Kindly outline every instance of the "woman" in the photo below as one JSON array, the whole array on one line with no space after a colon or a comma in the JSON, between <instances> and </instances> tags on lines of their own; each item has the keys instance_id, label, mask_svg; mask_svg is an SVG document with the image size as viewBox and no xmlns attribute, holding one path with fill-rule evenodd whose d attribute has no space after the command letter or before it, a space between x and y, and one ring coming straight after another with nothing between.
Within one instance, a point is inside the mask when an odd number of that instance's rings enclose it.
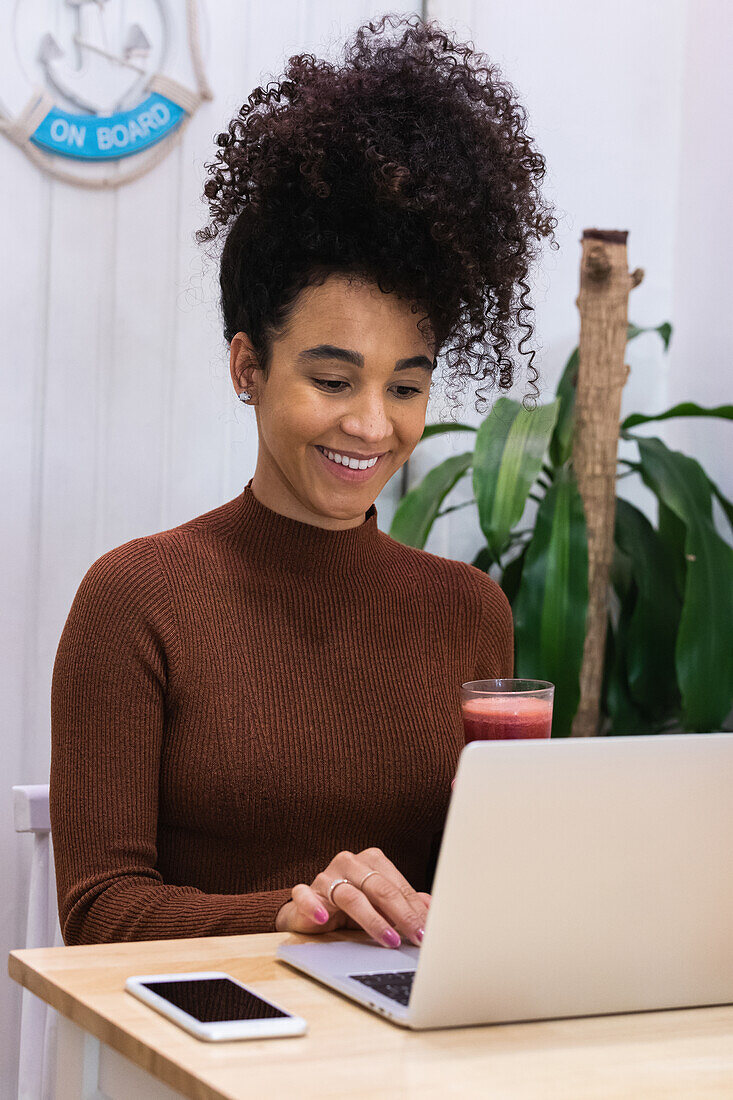
<instances>
[{"instance_id":1,"label":"woman","mask_svg":"<svg viewBox=\"0 0 733 1100\"><path fill-rule=\"evenodd\" d=\"M454 386L473 378L510 387L509 329L525 309L532 241L552 234L553 225L536 192L545 167L523 130L523 111L481 56L451 41L436 24L388 16L358 31L339 68L305 55L291 58L282 83L253 92L223 135L205 190L213 218L197 239L212 242L227 228L220 266L223 317L235 392L255 410L260 448L254 475L237 498L170 530L134 539L94 561L80 584L59 644L52 684L51 812L61 925L66 944L286 930L311 933L361 927L386 946L420 942L428 907L431 870L463 738L458 687L467 680L512 675L512 614L500 588L472 565L404 546L378 530L374 500L411 454L422 435L436 356L445 353ZM386 23L403 30L398 42L385 38Z\"/></svg>"}]
</instances>

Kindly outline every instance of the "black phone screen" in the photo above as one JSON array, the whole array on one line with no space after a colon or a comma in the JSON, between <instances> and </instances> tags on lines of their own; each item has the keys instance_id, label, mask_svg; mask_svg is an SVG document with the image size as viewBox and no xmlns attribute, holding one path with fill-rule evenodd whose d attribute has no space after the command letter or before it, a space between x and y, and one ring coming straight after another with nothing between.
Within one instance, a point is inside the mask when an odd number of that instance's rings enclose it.
<instances>
[{"instance_id":1,"label":"black phone screen","mask_svg":"<svg viewBox=\"0 0 733 1100\"><path fill-rule=\"evenodd\" d=\"M287 1018L289 1014L276 1008L240 986L229 978L207 978L194 980L172 980L140 983L147 988L203 1023L237 1020L251 1020L277 1018Z\"/></svg>"}]
</instances>

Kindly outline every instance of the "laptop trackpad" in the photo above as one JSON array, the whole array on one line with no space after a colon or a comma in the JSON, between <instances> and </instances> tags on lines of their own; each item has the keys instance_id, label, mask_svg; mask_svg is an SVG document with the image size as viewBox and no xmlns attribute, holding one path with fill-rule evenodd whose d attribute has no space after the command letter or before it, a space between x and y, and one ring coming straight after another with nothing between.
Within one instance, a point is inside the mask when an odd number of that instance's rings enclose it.
<instances>
[{"instance_id":1,"label":"laptop trackpad","mask_svg":"<svg viewBox=\"0 0 733 1100\"><path fill-rule=\"evenodd\" d=\"M341 941L321 944L279 945L276 956L312 971L335 976L345 976L375 972L416 970L420 948L405 943L398 949L382 947L376 944L372 945Z\"/></svg>"}]
</instances>

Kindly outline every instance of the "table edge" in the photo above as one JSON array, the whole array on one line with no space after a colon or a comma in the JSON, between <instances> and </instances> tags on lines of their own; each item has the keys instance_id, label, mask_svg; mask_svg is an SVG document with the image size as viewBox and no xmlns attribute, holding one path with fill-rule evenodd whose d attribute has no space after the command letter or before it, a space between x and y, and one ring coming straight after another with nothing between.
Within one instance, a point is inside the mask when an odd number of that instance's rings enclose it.
<instances>
[{"instance_id":1,"label":"table edge","mask_svg":"<svg viewBox=\"0 0 733 1100\"><path fill-rule=\"evenodd\" d=\"M209 1082L203 1080L150 1044L144 1039L130 1035L112 1020L104 1020L112 1028L103 1029L99 1019L99 1014L60 989L34 969L20 957L19 951L10 951L8 958L8 973L12 979L83 1030L168 1086L191 1098L200 1098L202 1087L207 1090L206 1095L211 1100L231 1100L227 1095ZM142 1047L148 1056L144 1062L137 1057Z\"/></svg>"}]
</instances>

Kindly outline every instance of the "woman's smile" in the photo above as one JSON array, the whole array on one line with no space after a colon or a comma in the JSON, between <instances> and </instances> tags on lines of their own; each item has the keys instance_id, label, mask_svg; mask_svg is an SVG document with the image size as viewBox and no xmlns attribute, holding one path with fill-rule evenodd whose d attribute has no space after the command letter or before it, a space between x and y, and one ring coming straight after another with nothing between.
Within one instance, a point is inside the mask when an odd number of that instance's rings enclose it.
<instances>
[{"instance_id":1,"label":"woman's smile","mask_svg":"<svg viewBox=\"0 0 733 1100\"><path fill-rule=\"evenodd\" d=\"M320 464L330 473L343 481L359 483L369 480L382 465L387 453L381 455L370 465L363 469L355 469L329 458L327 452L316 444L312 449L318 454Z\"/></svg>"}]
</instances>

